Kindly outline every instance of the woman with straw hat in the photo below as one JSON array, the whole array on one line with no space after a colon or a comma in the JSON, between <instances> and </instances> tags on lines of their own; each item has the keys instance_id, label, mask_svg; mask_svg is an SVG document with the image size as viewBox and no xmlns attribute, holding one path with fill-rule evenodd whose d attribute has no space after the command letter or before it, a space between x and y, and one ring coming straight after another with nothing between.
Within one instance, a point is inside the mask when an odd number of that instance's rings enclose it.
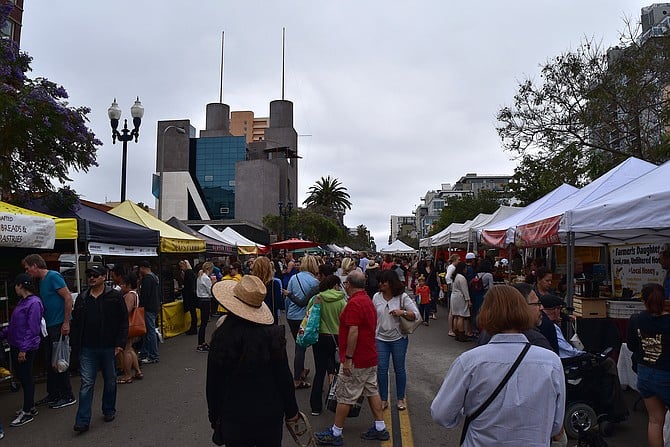
<instances>
[{"instance_id":1,"label":"woman with straw hat","mask_svg":"<svg viewBox=\"0 0 670 447\"><path fill-rule=\"evenodd\" d=\"M228 311L228 315L212 335L207 368L206 392L210 421L214 430L213 441L217 444L255 446L281 445L284 417L289 422L296 422L299 417L298 407L295 397L295 389L286 351L286 342L283 326L275 326L273 313L264 302L267 289L260 278L248 274L239 281L225 280L216 283L211 290L215 299Z\"/></svg>"}]
</instances>

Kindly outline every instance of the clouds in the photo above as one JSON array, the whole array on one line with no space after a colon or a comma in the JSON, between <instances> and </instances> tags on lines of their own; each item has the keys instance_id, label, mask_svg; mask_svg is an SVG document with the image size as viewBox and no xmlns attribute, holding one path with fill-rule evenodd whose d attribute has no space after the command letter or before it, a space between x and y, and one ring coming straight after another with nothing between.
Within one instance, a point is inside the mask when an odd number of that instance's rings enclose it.
<instances>
[{"instance_id":1,"label":"clouds","mask_svg":"<svg viewBox=\"0 0 670 447\"><path fill-rule=\"evenodd\" d=\"M221 30L226 32L224 101L234 110L253 110L257 116L268 116L270 100L281 98L281 28L286 26L286 98L294 102L294 124L300 136L300 202L317 179L329 175L339 179L351 195L353 207L344 220L350 228L365 223L381 247L388 240L390 214L409 215L426 191L457 180L468 171L483 174L511 174L515 163L502 151L495 130L495 114L502 105L511 103L517 80L537 74L538 66L549 58L576 45L584 35L602 38L604 45L615 45L624 15L638 19L641 7L652 3L628 0L563 1L529 0L450 2L439 0L318 2L303 0L244 2L155 0L110 2L29 0L25 3L22 49L34 57L32 76L43 75L67 87L71 104L91 106L91 128L104 143L98 154L99 167L86 174L73 173L74 189L92 201L118 200L120 187L121 145L112 145L106 111L115 96L126 118L137 94L146 106L139 143L129 143L128 198L152 204L150 184L155 165L157 120L188 118L199 131L204 128L206 104L219 99L219 66Z\"/></svg>"}]
</instances>

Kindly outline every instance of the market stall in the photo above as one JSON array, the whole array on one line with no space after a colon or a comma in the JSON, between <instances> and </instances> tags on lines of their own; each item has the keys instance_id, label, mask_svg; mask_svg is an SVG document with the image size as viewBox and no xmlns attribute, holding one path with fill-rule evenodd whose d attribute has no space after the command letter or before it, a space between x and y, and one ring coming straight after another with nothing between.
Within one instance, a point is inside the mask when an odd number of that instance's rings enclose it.
<instances>
[{"instance_id":1,"label":"market stall","mask_svg":"<svg viewBox=\"0 0 670 447\"><path fill-rule=\"evenodd\" d=\"M158 231L160 235L158 266L157 270L160 274L162 291L161 314L161 331L164 337L168 337L180 334L186 331L190 322L190 314L184 314L183 302L179 301L166 302L165 297L173 295L174 291L173 282L169 280L175 264L186 254L204 253L206 249L205 240L181 231L153 216L131 201L127 200L109 211L109 213L148 228Z\"/></svg>"},{"instance_id":2,"label":"market stall","mask_svg":"<svg viewBox=\"0 0 670 447\"><path fill-rule=\"evenodd\" d=\"M379 252L383 254L416 254L417 250L409 246L400 240L398 239L389 245L380 249Z\"/></svg>"}]
</instances>

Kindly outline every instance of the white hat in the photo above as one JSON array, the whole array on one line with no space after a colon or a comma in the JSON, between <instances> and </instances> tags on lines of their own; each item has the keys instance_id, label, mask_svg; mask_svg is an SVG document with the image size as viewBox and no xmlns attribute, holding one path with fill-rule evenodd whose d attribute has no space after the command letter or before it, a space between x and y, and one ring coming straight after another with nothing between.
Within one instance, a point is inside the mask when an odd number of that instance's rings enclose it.
<instances>
[{"instance_id":1,"label":"white hat","mask_svg":"<svg viewBox=\"0 0 670 447\"><path fill-rule=\"evenodd\" d=\"M474 253L470 252L466 254L465 259L468 260L472 260L476 259L476 255Z\"/></svg>"}]
</instances>

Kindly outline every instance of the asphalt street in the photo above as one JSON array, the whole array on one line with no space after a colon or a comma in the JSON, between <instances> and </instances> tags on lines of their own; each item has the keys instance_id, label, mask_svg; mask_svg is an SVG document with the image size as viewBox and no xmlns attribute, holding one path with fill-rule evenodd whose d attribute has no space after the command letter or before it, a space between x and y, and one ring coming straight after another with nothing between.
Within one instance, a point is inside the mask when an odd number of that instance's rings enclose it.
<instances>
[{"instance_id":1,"label":"asphalt street","mask_svg":"<svg viewBox=\"0 0 670 447\"><path fill-rule=\"evenodd\" d=\"M118 386L117 417L113 422L105 423L100 409L101 387L101 375L97 379L90 432L77 435L72 429L78 405L56 410L40 407L35 420L25 426L14 428L8 426L22 402L22 393L11 393L6 386L0 389L0 418L6 434L0 445L15 446L116 446L127 445L131 447L212 445L204 393L206 355L195 351L196 337L183 335L166 340L160 347L161 362L143 367L144 380ZM395 398L391 398L391 409L383 413L392 434L391 440L383 442L362 440L358 436L373 423L370 409L365 404L359 417L347 419L344 432L345 446L434 446L457 447L461 429L447 430L433 423L430 414L430 404L454 358L467 349L474 347L474 343L460 343L447 336L447 327L444 309L440 308L439 320L431 320L429 327L421 326L411 337L407 359L408 380L407 393L408 411L396 411ZM625 391L632 417L617 427L613 436L607 439L611 447L643 446L646 442L646 414L641 403L635 412L632 407L637 395L632 391ZM333 423L333 413L325 411L318 417L308 416L314 429L320 431ZM309 416L310 408L308 403L310 390L296 390L301 410ZM45 383L38 383L36 391L37 400L45 395ZM285 430L283 446L295 446L291 437ZM287 328L289 355L292 359L293 343ZM79 387L78 377L73 377L72 382L75 395ZM307 367L314 369L310 350L307 354ZM211 321L208 328L211 333L215 326Z\"/></svg>"}]
</instances>

